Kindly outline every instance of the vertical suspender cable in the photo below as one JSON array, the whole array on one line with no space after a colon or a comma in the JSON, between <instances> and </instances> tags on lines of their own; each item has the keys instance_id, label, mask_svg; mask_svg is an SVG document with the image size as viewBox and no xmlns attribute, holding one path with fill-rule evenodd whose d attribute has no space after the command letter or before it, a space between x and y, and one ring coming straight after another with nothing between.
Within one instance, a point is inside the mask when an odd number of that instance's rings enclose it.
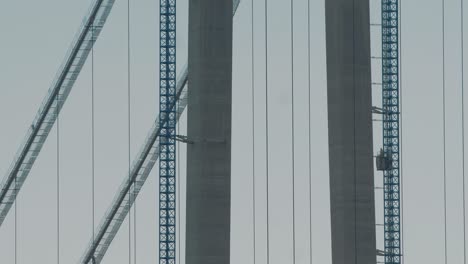
<instances>
[{"instance_id":1,"label":"vertical suspender cable","mask_svg":"<svg viewBox=\"0 0 468 264\"><path fill-rule=\"evenodd\" d=\"M92 207L92 240L95 236L95 109L94 72L94 32L95 28L93 21L91 33L93 44L91 48L91 185ZM94 257L94 251L93 254Z\"/></svg>"},{"instance_id":2,"label":"vertical suspender cable","mask_svg":"<svg viewBox=\"0 0 468 264\"><path fill-rule=\"evenodd\" d=\"M132 198L134 200L133 205L133 211L134 215L133 220L133 240L134 240L133 244L134 264L138 263L137 262L137 204L135 188L136 188L134 181L133 185ZM130 18L130 0L128 0L128 66L129 86L130 88L130 69L131 59L130 55L131 41L130 30L131 32L130 23L131 23ZM129 169L131 164L130 159L130 151L129 154ZM129 144L130 146L130 142L129 140Z\"/></svg>"},{"instance_id":3,"label":"vertical suspender cable","mask_svg":"<svg viewBox=\"0 0 468 264\"><path fill-rule=\"evenodd\" d=\"M128 176L129 184L132 180L131 175L131 96L130 61L130 0L127 0L127 97L128 103L127 101L128 107L127 111L128 117L128 172ZM131 218L131 213L129 213L129 221L128 254L128 258L129 264L131 264L132 251L131 248L131 229L132 225ZM132 189L129 192L129 201L133 200L132 193ZM129 202L130 207L131 202Z\"/></svg>"},{"instance_id":4,"label":"vertical suspender cable","mask_svg":"<svg viewBox=\"0 0 468 264\"><path fill-rule=\"evenodd\" d=\"M311 73L310 75L311 67L311 51L310 44L311 46L310 19L310 0L307 0L307 23L308 23L307 27L308 31L307 35L308 39L307 55L308 63L308 161L309 183L309 243L310 243L309 247L309 251L310 263L312 264L313 260L312 259L312 182L311 175L312 177L311 168Z\"/></svg>"},{"instance_id":5,"label":"vertical suspender cable","mask_svg":"<svg viewBox=\"0 0 468 264\"><path fill-rule=\"evenodd\" d=\"M396 19L399 19L398 27L399 37L399 62L399 74L400 78L399 79L400 83L399 88L400 86L400 119L401 117L400 126L400 183L401 189L400 200L401 210L400 215L401 221L400 225L401 231L401 263L404 264L405 257L404 250L404 198L403 169L403 126L403 90L402 57L402 39L401 20L402 14L401 9L401 5L402 1L399 0L398 11L399 17Z\"/></svg>"},{"instance_id":6,"label":"vertical suspender cable","mask_svg":"<svg viewBox=\"0 0 468 264\"><path fill-rule=\"evenodd\" d=\"M255 167L255 91L255 64L254 33L254 0L251 0L251 73L251 96L252 118L252 213L253 235L253 264L256 264L256 198Z\"/></svg>"},{"instance_id":7,"label":"vertical suspender cable","mask_svg":"<svg viewBox=\"0 0 468 264\"><path fill-rule=\"evenodd\" d=\"M56 204L56 219L57 223L56 230L57 234L56 240L57 238L57 253L56 251L57 264L60 264L60 127L59 112L60 98L60 94L57 95L56 106L56 113L55 113L57 117L56 122L57 126L56 149Z\"/></svg>"},{"instance_id":8,"label":"vertical suspender cable","mask_svg":"<svg viewBox=\"0 0 468 264\"><path fill-rule=\"evenodd\" d=\"M266 145L266 210L266 214L267 248L267 264L271 263L270 262L270 239L269 228L270 230L269 223L269 133L268 128L269 130L268 98L268 0L265 0L265 105L266 129L265 133Z\"/></svg>"},{"instance_id":9,"label":"vertical suspender cable","mask_svg":"<svg viewBox=\"0 0 468 264\"><path fill-rule=\"evenodd\" d=\"M134 216L134 255L134 264L138 263L137 262L137 206L136 193L135 189L136 187L135 183L136 179L134 180L133 189L133 197L134 201L133 204L134 212L133 210Z\"/></svg>"},{"instance_id":10,"label":"vertical suspender cable","mask_svg":"<svg viewBox=\"0 0 468 264\"><path fill-rule=\"evenodd\" d=\"M295 129L294 116L295 118L294 111L294 0L290 0L290 23L291 29L290 27L291 33L290 37L291 47L291 127L292 149L292 212L292 222L293 230L292 234L293 250L293 264L295 264L296 260L296 243L295 239L296 235L295 216Z\"/></svg>"},{"instance_id":11,"label":"vertical suspender cable","mask_svg":"<svg viewBox=\"0 0 468 264\"><path fill-rule=\"evenodd\" d=\"M445 264L447 264L447 206L446 183L446 126L445 113L446 109L445 104L445 0L442 0L442 61L443 59L442 66L442 79L443 83L442 88L443 96L442 101L443 99L442 107L443 105L443 115L442 119L443 123L443 185L444 191L443 189L444 207L444 250Z\"/></svg>"},{"instance_id":12,"label":"vertical suspender cable","mask_svg":"<svg viewBox=\"0 0 468 264\"><path fill-rule=\"evenodd\" d=\"M17 242L18 238L17 233L17 205L18 199L15 199L15 210L14 219L15 223L14 228L14 263L17 264ZM17 188L17 177L15 174L15 188Z\"/></svg>"},{"instance_id":13,"label":"vertical suspender cable","mask_svg":"<svg viewBox=\"0 0 468 264\"><path fill-rule=\"evenodd\" d=\"M133 248L134 254L134 264L138 263L137 262L137 208L135 190L135 185L134 183L133 190L134 188L133 194L134 192L134 198L135 200L133 205L134 209L134 219L133 223L134 227L133 229L134 229L133 237L134 241L134 250Z\"/></svg>"},{"instance_id":14,"label":"vertical suspender cable","mask_svg":"<svg viewBox=\"0 0 468 264\"><path fill-rule=\"evenodd\" d=\"M466 195L465 178L465 131L464 108L464 23L463 0L460 0L460 4L461 6L460 10L461 14L461 103L462 109L461 113L462 133L462 172L463 206L463 240L464 264L466 264L466 212L465 199Z\"/></svg>"},{"instance_id":15,"label":"vertical suspender cable","mask_svg":"<svg viewBox=\"0 0 468 264\"><path fill-rule=\"evenodd\" d=\"M176 204L177 212L177 218L178 222L176 226L177 230L176 248L178 251L177 261L180 264L182 263L181 258L181 208L181 190L180 181L181 183L180 177L179 179L176 183L176 191L177 199L178 203ZM176 149L177 154L177 158L176 162L177 166L177 172L179 172L179 178L180 176L180 141L176 141L177 151ZM177 122L176 129L178 131L180 131L180 122ZM176 103L176 109L179 109L179 99Z\"/></svg>"},{"instance_id":16,"label":"vertical suspender cable","mask_svg":"<svg viewBox=\"0 0 468 264\"><path fill-rule=\"evenodd\" d=\"M134 238L133 236L134 242L134 247L133 251L134 257L134 264L138 263L137 262L137 204L135 188L136 188L135 183L133 185L133 198L134 200L133 205L134 211L133 209L134 216L133 220L134 229L133 227L134 234ZM129 69L129 79L130 77L130 62L131 64L130 57L130 40L131 42L130 35L130 2L129 0L128 7L128 48L129 50L128 54L129 58L128 57ZM129 163L129 169L130 167L130 162ZM130 161L130 157L129 160Z\"/></svg>"},{"instance_id":17,"label":"vertical suspender cable","mask_svg":"<svg viewBox=\"0 0 468 264\"><path fill-rule=\"evenodd\" d=\"M354 164L353 172L354 176L354 247L355 255L354 264L358 264L357 249L357 187L356 154L356 93L355 88L356 90L355 83L355 67L353 66L353 136ZM352 24L353 32L353 65L355 64L355 34L355 0L353 0L353 12L352 10L353 16L353 26Z\"/></svg>"}]
</instances>

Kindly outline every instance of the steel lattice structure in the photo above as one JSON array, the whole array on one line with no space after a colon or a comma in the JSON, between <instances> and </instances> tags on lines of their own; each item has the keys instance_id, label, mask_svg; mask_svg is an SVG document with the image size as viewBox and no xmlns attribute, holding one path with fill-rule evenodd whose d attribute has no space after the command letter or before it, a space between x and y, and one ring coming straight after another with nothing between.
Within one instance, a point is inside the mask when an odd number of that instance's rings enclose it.
<instances>
[{"instance_id":1,"label":"steel lattice structure","mask_svg":"<svg viewBox=\"0 0 468 264\"><path fill-rule=\"evenodd\" d=\"M385 156L391 160L391 167L384 171L384 248L385 246L384 256L386 264L397 264L401 263L400 223L400 136L399 87L399 57L398 0L382 0L382 98L383 120L383 152Z\"/></svg>"},{"instance_id":2,"label":"steel lattice structure","mask_svg":"<svg viewBox=\"0 0 468 264\"><path fill-rule=\"evenodd\" d=\"M160 0L160 102L159 125L161 129L159 139L160 152L159 153L159 261L160 264L175 264L176 252L176 125L177 121L175 108L176 98L176 0Z\"/></svg>"},{"instance_id":3,"label":"steel lattice structure","mask_svg":"<svg viewBox=\"0 0 468 264\"><path fill-rule=\"evenodd\" d=\"M115 0L96 0L91 5L90 9L73 41L71 46L66 55L64 62L60 67L58 72L36 116L27 132L26 136L17 153L10 168L0 186L0 225L3 223L18 194L43 146L55 122L59 113L67 98L89 54L92 47L100 33L113 6Z\"/></svg>"}]
</instances>

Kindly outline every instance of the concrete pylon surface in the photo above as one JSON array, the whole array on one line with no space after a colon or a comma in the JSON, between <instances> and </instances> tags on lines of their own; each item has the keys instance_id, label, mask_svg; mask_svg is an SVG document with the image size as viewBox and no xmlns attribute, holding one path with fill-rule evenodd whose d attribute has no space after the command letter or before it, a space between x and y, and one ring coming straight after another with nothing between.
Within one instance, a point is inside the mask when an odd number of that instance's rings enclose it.
<instances>
[{"instance_id":1,"label":"concrete pylon surface","mask_svg":"<svg viewBox=\"0 0 468 264\"><path fill-rule=\"evenodd\" d=\"M188 138L192 143L187 144L187 179L186 222L186 264L228 264L230 260L230 218L231 184L231 119L232 85L232 29L233 5L232 0L189 0L189 18L188 91L188 109L187 134Z\"/></svg>"},{"instance_id":2,"label":"concrete pylon surface","mask_svg":"<svg viewBox=\"0 0 468 264\"><path fill-rule=\"evenodd\" d=\"M373 165L373 158L371 82L370 43L369 0L325 0L327 62L329 151L332 249L333 264L376 264L375 215Z\"/></svg>"}]
</instances>

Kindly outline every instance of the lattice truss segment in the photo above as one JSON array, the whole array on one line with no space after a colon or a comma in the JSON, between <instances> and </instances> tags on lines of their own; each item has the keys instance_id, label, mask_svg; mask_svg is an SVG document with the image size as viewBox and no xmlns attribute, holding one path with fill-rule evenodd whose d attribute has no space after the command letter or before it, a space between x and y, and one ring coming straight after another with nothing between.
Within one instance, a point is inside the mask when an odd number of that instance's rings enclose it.
<instances>
[{"instance_id":1,"label":"lattice truss segment","mask_svg":"<svg viewBox=\"0 0 468 264\"><path fill-rule=\"evenodd\" d=\"M159 140L160 151L159 156L159 175L160 179L159 184L159 264L175 264L176 252L176 165L176 114L175 110L176 96L176 0L160 0L160 109L159 124L161 129Z\"/></svg>"},{"instance_id":2,"label":"lattice truss segment","mask_svg":"<svg viewBox=\"0 0 468 264\"><path fill-rule=\"evenodd\" d=\"M70 92L89 54L92 47L100 33L111 10L115 0L96 0L91 6L72 43L59 70L28 131L9 169L0 186L0 226L5 219L30 171L44 144L56 120L58 115Z\"/></svg>"},{"instance_id":3,"label":"lattice truss segment","mask_svg":"<svg viewBox=\"0 0 468 264\"><path fill-rule=\"evenodd\" d=\"M386 156L390 158L391 162L391 167L384 171L384 256L386 264L397 264L401 263L400 223L400 138L399 88L399 53L398 10L398 0L382 0L382 81L383 135L383 150Z\"/></svg>"}]
</instances>

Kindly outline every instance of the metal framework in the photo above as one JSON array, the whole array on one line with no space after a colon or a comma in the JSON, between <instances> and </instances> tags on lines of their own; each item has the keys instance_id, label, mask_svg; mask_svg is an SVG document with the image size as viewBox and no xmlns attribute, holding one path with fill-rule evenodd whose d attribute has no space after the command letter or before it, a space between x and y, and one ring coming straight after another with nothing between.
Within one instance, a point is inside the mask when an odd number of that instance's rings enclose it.
<instances>
[{"instance_id":1,"label":"metal framework","mask_svg":"<svg viewBox=\"0 0 468 264\"><path fill-rule=\"evenodd\" d=\"M177 124L175 107L176 101L176 0L160 0L160 96L159 98L160 102L159 125L160 129L159 142L160 149L159 156L159 264L175 264L176 258L176 122Z\"/></svg>"},{"instance_id":2,"label":"metal framework","mask_svg":"<svg viewBox=\"0 0 468 264\"><path fill-rule=\"evenodd\" d=\"M110 207L103 217L94 238L92 238L79 263L86 264L97 264L101 262L122 224L149 175L160 154L159 137L161 130L159 116L150 131L141 149L132 163L130 181L127 176L122 183ZM175 109L177 122L187 106L187 91L188 71L187 66L185 66L176 83L176 98L177 104L169 106ZM233 15L236 13L240 0L233 0L234 8Z\"/></svg>"},{"instance_id":3,"label":"metal framework","mask_svg":"<svg viewBox=\"0 0 468 264\"><path fill-rule=\"evenodd\" d=\"M96 0L91 6L84 21L80 27L65 58L64 62L61 66L32 124L26 134L26 136L17 153L12 164L2 182L0 186L0 227L5 219L29 173L45 142L56 120L58 115L70 92L89 54L92 47L100 33L111 10L115 0Z\"/></svg>"},{"instance_id":4,"label":"metal framework","mask_svg":"<svg viewBox=\"0 0 468 264\"><path fill-rule=\"evenodd\" d=\"M398 0L382 0L382 87L383 131L383 154L391 160L391 165L384 170L384 252L385 264L401 264L400 223L400 138L399 85L399 63Z\"/></svg>"}]
</instances>

